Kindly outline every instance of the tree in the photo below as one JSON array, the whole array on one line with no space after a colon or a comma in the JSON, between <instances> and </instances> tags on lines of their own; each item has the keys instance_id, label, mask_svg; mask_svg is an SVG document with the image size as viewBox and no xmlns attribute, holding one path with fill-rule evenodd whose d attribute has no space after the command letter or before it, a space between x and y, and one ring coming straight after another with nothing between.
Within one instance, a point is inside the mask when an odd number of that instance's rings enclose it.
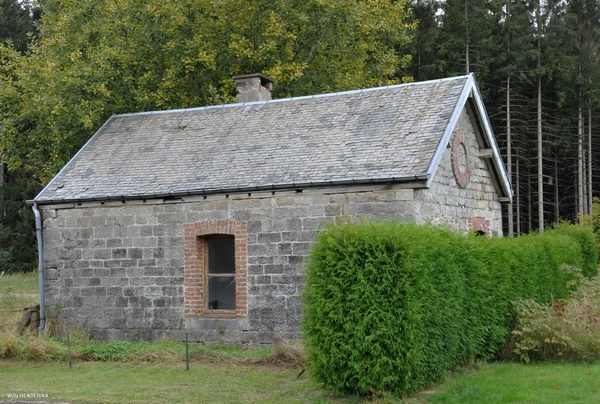
<instances>
[{"instance_id":1,"label":"tree","mask_svg":"<svg viewBox=\"0 0 600 404\"><path fill-rule=\"evenodd\" d=\"M0 207L0 268L7 272L24 272L34 270L36 266L37 248L33 213L30 207L26 205L25 200L33 198L40 190L39 182L33 179L30 174L20 169L4 174L4 183L0 189L1 202Z\"/></svg>"},{"instance_id":2,"label":"tree","mask_svg":"<svg viewBox=\"0 0 600 404\"><path fill-rule=\"evenodd\" d=\"M42 2L44 13L39 25L39 39L33 44L27 58L5 52L5 65L13 68L5 73L0 89L0 102L9 101L11 105L3 108L4 127L0 136L0 154L11 167L25 166L45 183L58 171L110 115L117 113L191 107L231 102L235 92L231 75L260 72L276 80L274 96L294 96L396 83L401 70L411 58L396 51L406 46L416 25L405 22L409 15L406 0L375 0L367 2L348 0L318 0L258 1L226 0L217 2L204 0L89 0L69 1L47 0Z\"/></svg>"},{"instance_id":3,"label":"tree","mask_svg":"<svg viewBox=\"0 0 600 404\"><path fill-rule=\"evenodd\" d=\"M32 210L26 205L25 200L34 197L39 190L39 184L29 173L22 169L12 170L7 170L5 164L0 163L0 269L9 272L28 271L35 268L36 254L35 229ZM0 92L2 96L0 131L5 132L10 121L10 115L16 113L20 104L18 89L12 85L16 66L11 62L19 59L27 50L27 44L36 33L35 21L39 18L39 8L34 7L29 1L7 0L0 0ZM8 49L5 45L13 47Z\"/></svg>"},{"instance_id":4,"label":"tree","mask_svg":"<svg viewBox=\"0 0 600 404\"><path fill-rule=\"evenodd\" d=\"M493 128L505 158L515 193L514 203L507 208L506 233L512 234L544 228L547 224L566 218L575 221L579 214L588 212L591 198L598 193L598 151L593 148L598 141L600 120L597 111L600 101L600 61L599 54L600 36L600 3L596 0L574 0L566 2L553 0L417 0L415 4L415 16L421 20L414 49L416 56L410 72L420 79L432 79L470 72L475 74L482 91Z\"/></svg>"},{"instance_id":5,"label":"tree","mask_svg":"<svg viewBox=\"0 0 600 404\"><path fill-rule=\"evenodd\" d=\"M411 71L416 81L422 81L439 77L443 74L441 70L441 66L436 62L438 51L438 43L442 30L441 18L437 13L441 6L439 2L435 0L415 0L412 4L413 10L412 17L418 24L414 42L411 45L410 51L413 56L411 66Z\"/></svg>"},{"instance_id":6,"label":"tree","mask_svg":"<svg viewBox=\"0 0 600 404\"><path fill-rule=\"evenodd\" d=\"M516 234L520 233L519 203L520 199L519 180L519 171L513 172L513 157L518 157L523 151L518 146L523 139L525 116L523 112L529 108L527 100L523 95L523 83L529 79L531 62L536 58L535 49L532 45L531 39L533 35L526 2L522 0L506 0L499 3L501 11L498 22L502 28L500 37L503 38L505 46L499 47L496 61L499 67L496 71L498 76L494 81L498 82L505 99L500 95L498 101L498 107L506 118L498 127L498 136L505 134L505 152L508 175L516 191L516 212L514 202L507 205L507 226L509 235L515 234L515 214L517 212ZM517 147L513 146L515 140Z\"/></svg>"},{"instance_id":7,"label":"tree","mask_svg":"<svg viewBox=\"0 0 600 404\"><path fill-rule=\"evenodd\" d=\"M31 1L7 0L0 0L0 42L5 43L9 41L13 44L16 50L23 53L27 50L27 46L31 36L36 34L35 22L40 18L40 9L32 5Z\"/></svg>"}]
</instances>

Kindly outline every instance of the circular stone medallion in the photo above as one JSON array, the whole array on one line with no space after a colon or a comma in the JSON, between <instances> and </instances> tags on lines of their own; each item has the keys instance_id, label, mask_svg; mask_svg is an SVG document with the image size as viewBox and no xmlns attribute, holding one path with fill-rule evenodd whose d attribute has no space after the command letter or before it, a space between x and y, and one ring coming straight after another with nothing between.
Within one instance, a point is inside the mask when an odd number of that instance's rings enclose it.
<instances>
[{"instance_id":1,"label":"circular stone medallion","mask_svg":"<svg viewBox=\"0 0 600 404\"><path fill-rule=\"evenodd\" d=\"M465 131L460 129L454 131L451 152L451 157L453 173L457 183L461 188L465 188L468 184L470 180L470 173L469 158L467 144L467 135Z\"/></svg>"}]
</instances>

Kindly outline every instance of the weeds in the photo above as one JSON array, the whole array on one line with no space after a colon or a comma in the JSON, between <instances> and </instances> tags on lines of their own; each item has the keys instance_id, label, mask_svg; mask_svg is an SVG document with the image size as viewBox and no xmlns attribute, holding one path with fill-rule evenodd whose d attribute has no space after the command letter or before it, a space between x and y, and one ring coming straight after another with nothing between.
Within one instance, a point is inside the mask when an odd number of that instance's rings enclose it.
<instances>
[{"instance_id":1,"label":"weeds","mask_svg":"<svg viewBox=\"0 0 600 404\"><path fill-rule=\"evenodd\" d=\"M304 348L302 344L298 341L292 341L285 338L279 334L276 334L274 340L274 346L275 352L274 356L277 360L288 363L295 367L301 367L305 366L304 359Z\"/></svg>"},{"instance_id":2,"label":"weeds","mask_svg":"<svg viewBox=\"0 0 600 404\"><path fill-rule=\"evenodd\" d=\"M505 358L518 359L527 363L531 360L552 360L556 359L577 360L593 360L600 359L600 276L589 279L583 277L579 269L567 266L563 268L573 274L575 279L567 285L572 291L570 297L565 300L554 301L547 305L543 305L531 300L521 300L513 302L517 315L517 326L512 332L512 339L502 353Z\"/></svg>"},{"instance_id":3,"label":"weeds","mask_svg":"<svg viewBox=\"0 0 600 404\"><path fill-rule=\"evenodd\" d=\"M133 343L125 341L116 341L103 344L97 343L92 343L86 346L82 350L82 354L85 360L100 360L104 361L125 359L126 356L135 353L136 349Z\"/></svg>"},{"instance_id":4,"label":"weeds","mask_svg":"<svg viewBox=\"0 0 600 404\"><path fill-rule=\"evenodd\" d=\"M13 332L3 332L0 336L0 358L8 358L20 360L49 361L65 359L67 355L67 348L62 342L55 339L37 335L28 335L20 336Z\"/></svg>"}]
</instances>

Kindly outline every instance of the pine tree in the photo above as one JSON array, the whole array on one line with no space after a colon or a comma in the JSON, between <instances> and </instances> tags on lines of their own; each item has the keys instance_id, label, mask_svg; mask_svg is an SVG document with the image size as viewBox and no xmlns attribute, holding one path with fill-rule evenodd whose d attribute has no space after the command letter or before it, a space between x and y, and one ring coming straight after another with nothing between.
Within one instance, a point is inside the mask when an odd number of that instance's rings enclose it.
<instances>
[{"instance_id":1,"label":"pine tree","mask_svg":"<svg viewBox=\"0 0 600 404\"><path fill-rule=\"evenodd\" d=\"M416 46L419 64L412 63L412 74L421 79L430 79L475 72L482 91L491 121L504 157L515 193L514 204L507 207L506 234L513 234L540 229L563 218L574 220L578 214L589 212L592 196L597 195L599 151L595 150L600 122L597 111L600 100L600 63L599 59L600 3L596 0L574 0L566 3L553 0L454 0L435 4L421 0L416 5L415 13L428 27L420 27Z\"/></svg>"}]
</instances>

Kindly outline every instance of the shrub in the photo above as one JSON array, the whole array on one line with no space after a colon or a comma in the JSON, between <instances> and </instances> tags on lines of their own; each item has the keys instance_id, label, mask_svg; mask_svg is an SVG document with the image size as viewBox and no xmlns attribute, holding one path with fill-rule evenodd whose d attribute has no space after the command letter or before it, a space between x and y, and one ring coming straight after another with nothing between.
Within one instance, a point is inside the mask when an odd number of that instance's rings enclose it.
<instances>
[{"instance_id":1,"label":"shrub","mask_svg":"<svg viewBox=\"0 0 600 404\"><path fill-rule=\"evenodd\" d=\"M580 263L571 265L581 269L581 274L587 278L592 278L598 275L598 246L594 233L587 228L583 228L579 226L564 223L562 224L555 224L550 232L542 233L547 238L552 238L556 241L560 238L561 243L557 247L561 249L561 256L565 257L569 256L568 260ZM573 242L570 242L565 238L571 238Z\"/></svg>"},{"instance_id":2,"label":"shrub","mask_svg":"<svg viewBox=\"0 0 600 404\"><path fill-rule=\"evenodd\" d=\"M600 277L597 276L590 280L581 274L581 270L567 266L565 270L576 275L576 280L571 282L567 286L576 286L568 299L555 301L548 304L541 304L530 299L526 300L518 300L514 302L518 319L517 326L512 332L512 337L510 342L503 351L503 357L510 359L518 358L528 363L531 359L538 360L552 360L557 359L580 360L595 360L600 359Z\"/></svg>"},{"instance_id":3,"label":"shrub","mask_svg":"<svg viewBox=\"0 0 600 404\"><path fill-rule=\"evenodd\" d=\"M597 258L595 248L588 249L589 234L575 226L555 228L540 235L490 240L472 235L464 236L446 229L410 224L396 224L378 222L359 225L348 223L329 227L317 237L307 269L303 326L308 350L307 360L314 378L339 394L367 394L382 391L404 394L433 382L446 372L470 360L492 358L507 341L513 321L511 302L520 297L545 302L567 297L566 283L572 276L560 268L563 263L589 268L595 266Z\"/></svg>"},{"instance_id":4,"label":"shrub","mask_svg":"<svg viewBox=\"0 0 600 404\"><path fill-rule=\"evenodd\" d=\"M596 245L600 250L600 198L594 196L593 201L591 214L579 216L579 222L583 225L592 230L595 236L596 240Z\"/></svg>"}]
</instances>

